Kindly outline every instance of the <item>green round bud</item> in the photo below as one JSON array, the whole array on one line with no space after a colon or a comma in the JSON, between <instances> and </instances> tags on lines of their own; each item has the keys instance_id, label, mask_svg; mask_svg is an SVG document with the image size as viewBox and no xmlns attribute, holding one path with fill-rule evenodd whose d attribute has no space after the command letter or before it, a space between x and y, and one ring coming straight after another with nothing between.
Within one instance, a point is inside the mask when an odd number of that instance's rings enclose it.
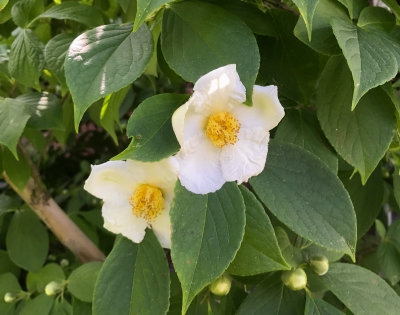
<instances>
[{"instance_id":1,"label":"green round bud","mask_svg":"<svg viewBox=\"0 0 400 315\"><path fill-rule=\"evenodd\" d=\"M286 286L292 290L296 290L294 291L300 290L305 288L307 283L307 276L303 269L299 268L293 268L292 270L288 271L284 271L281 278L283 282Z\"/></svg>"},{"instance_id":2,"label":"green round bud","mask_svg":"<svg viewBox=\"0 0 400 315\"><path fill-rule=\"evenodd\" d=\"M8 292L4 295L4 301L7 303L12 303L16 300L17 296L14 293Z\"/></svg>"},{"instance_id":3,"label":"green round bud","mask_svg":"<svg viewBox=\"0 0 400 315\"><path fill-rule=\"evenodd\" d=\"M48 283L45 288L45 294L49 296L52 296L60 292L62 286L61 283L55 281L51 281L53 282Z\"/></svg>"},{"instance_id":4,"label":"green round bud","mask_svg":"<svg viewBox=\"0 0 400 315\"><path fill-rule=\"evenodd\" d=\"M63 268L67 267L68 265L69 267L69 261L66 259L62 259L60 262L60 266Z\"/></svg>"},{"instance_id":5,"label":"green round bud","mask_svg":"<svg viewBox=\"0 0 400 315\"><path fill-rule=\"evenodd\" d=\"M322 275L326 274L329 269L329 262L326 256L322 255L317 255L315 256L314 256L310 259L309 264L310 268L318 275L322 276Z\"/></svg>"},{"instance_id":6,"label":"green round bud","mask_svg":"<svg viewBox=\"0 0 400 315\"><path fill-rule=\"evenodd\" d=\"M223 296L228 294L230 290L231 286L231 281L229 277L225 275L222 276L214 281L210 284L210 291L214 294L219 296Z\"/></svg>"}]
</instances>

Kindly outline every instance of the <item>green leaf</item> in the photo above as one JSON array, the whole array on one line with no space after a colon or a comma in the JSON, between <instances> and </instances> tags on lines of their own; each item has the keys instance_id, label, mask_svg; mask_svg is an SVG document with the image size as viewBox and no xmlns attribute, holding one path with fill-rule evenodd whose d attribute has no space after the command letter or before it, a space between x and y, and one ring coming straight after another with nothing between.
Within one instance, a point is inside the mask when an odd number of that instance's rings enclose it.
<instances>
[{"instance_id":1,"label":"green leaf","mask_svg":"<svg viewBox=\"0 0 400 315\"><path fill-rule=\"evenodd\" d=\"M171 118L176 109L178 108L188 100L188 95L170 94L162 94L148 98L137 107L129 119L127 127L127 133L128 137L133 137L131 145L124 151L112 159L114 160L121 159L131 159L146 162L153 162L161 160L179 151L180 147L172 128Z\"/></svg>"},{"instance_id":2,"label":"green leaf","mask_svg":"<svg viewBox=\"0 0 400 315\"><path fill-rule=\"evenodd\" d=\"M91 104L107 95L117 91L131 83L142 74L151 58L153 51L153 42L151 33L145 24L135 33L132 32L132 24L119 25L113 24L101 26L82 34L73 41L69 49L65 64L65 70L66 80L73 98L75 107L75 125L76 131L83 115L86 110Z\"/></svg>"},{"instance_id":3,"label":"green leaf","mask_svg":"<svg viewBox=\"0 0 400 315\"><path fill-rule=\"evenodd\" d=\"M49 9L43 13L38 16L37 19L42 18L49 18L62 20L67 19L76 21L76 22L84 24L90 27L95 27L104 24L103 18L101 12L94 8L89 5L80 4L79 2L67 1L53 6Z\"/></svg>"},{"instance_id":4,"label":"green leaf","mask_svg":"<svg viewBox=\"0 0 400 315\"><path fill-rule=\"evenodd\" d=\"M271 141L265 167L261 174L250 179L250 183L261 200L278 219L300 236L326 248L349 254L354 259L356 240L356 217L348 194L339 180L331 170L320 160L312 154L297 146L290 144Z\"/></svg>"},{"instance_id":5,"label":"green leaf","mask_svg":"<svg viewBox=\"0 0 400 315\"><path fill-rule=\"evenodd\" d=\"M277 36L276 31L270 15L263 12L260 9L253 5L239 0L207 0L212 4L216 5L239 17L242 21L246 23L253 33L262 35Z\"/></svg>"},{"instance_id":6,"label":"green leaf","mask_svg":"<svg viewBox=\"0 0 400 315\"><path fill-rule=\"evenodd\" d=\"M341 54L341 50L334 35L330 22L331 18L347 19L347 12L337 1L331 0L319 0L314 14L312 28L312 40L309 42L308 30L303 19L299 19L294 30L295 36L305 44L320 53L328 55L337 55Z\"/></svg>"},{"instance_id":7,"label":"green leaf","mask_svg":"<svg viewBox=\"0 0 400 315\"><path fill-rule=\"evenodd\" d=\"M11 197L7 195L3 194L0 194L0 215L1 215L9 211L10 210L14 210L16 209L18 205L16 201Z\"/></svg>"},{"instance_id":8,"label":"green leaf","mask_svg":"<svg viewBox=\"0 0 400 315\"><path fill-rule=\"evenodd\" d=\"M321 278L325 284L347 307L351 311L355 314L371 314L390 315L397 314L400 307L400 298L382 278L368 270L355 265L339 263L334 263L330 265L329 272L323 276Z\"/></svg>"},{"instance_id":9,"label":"green leaf","mask_svg":"<svg viewBox=\"0 0 400 315\"><path fill-rule=\"evenodd\" d=\"M306 104L308 103L314 90L319 71L318 61L318 54L313 50L306 46L293 35L293 30L297 21L297 17L290 12L271 8L270 13L278 34L278 39L267 37L260 38L259 43L260 47L261 61L260 73L264 76L268 84L278 85L279 93L290 99Z\"/></svg>"},{"instance_id":10,"label":"green leaf","mask_svg":"<svg viewBox=\"0 0 400 315\"><path fill-rule=\"evenodd\" d=\"M256 41L254 36L248 27L237 17L216 6L207 3L196 1L185 1L171 4L169 9L164 11L161 39L162 50L166 61L175 72L187 81L195 82L203 75L217 68L230 64L236 64L238 74L246 89L247 101L251 103L251 95L259 67L260 58Z\"/></svg>"},{"instance_id":11,"label":"green leaf","mask_svg":"<svg viewBox=\"0 0 400 315\"><path fill-rule=\"evenodd\" d=\"M43 265L47 257L49 246L49 237L46 229L42 224L36 214L31 211L17 211L13 217L8 230L6 240L6 244L9 255L12 261L17 265L29 271L38 271Z\"/></svg>"},{"instance_id":12,"label":"green leaf","mask_svg":"<svg viewBox=\"0 0 400 315\"><path fill-rule=\"evenodd\" d=\"M377 254L377 258L380 266L382 270L386 276L389 280L392 286L399 282L400 276L400 253L393 244L391 244L389 239L384 239L378 248Z\"/></svg>"},{"instance_id":13,"label":"green leaf","mask_svg":"<svg viewBox=\"0 0 400 315\"><path fill-rule=\"evenodd\" d=\"M182 315L185 313L194 297L206 286L222 274L236 255L243 238L245 226L245 208L243 198L235 183L227 183L217 192L204 195L193 194L185 189L178 181L175 190L175 197L171 207L170 214L172 229L171 246L171 255L174 266L182 285L183 295Z\"/></svg>"},{"instance_id":14,"label":"green leaf","mask_svg":"<svg viewBox=\"0 0 400 315\"><path fill-rule=\"evenodd\" d=\"M293 246L286 232L282 227L278 226L276 227L275 228L275 232L276 236L282 255L287 263L292 267L296 267L300 264L302 263L302 255L299 249Z\"/></svg>"},{"instance_id":15,"label":"green leaf","mask_svg":"<svg viewBox=\"0 0 400 315\"><path fill-rule=\"evenodd\" d=\"M362 237L369 229L373 224L381 209L384 191L383 180L381 168L378 166L373 172L366 183L363 186L359 173L355 174L351 171L343 172L339 172L339 177L349 194L353 204L357 219L357 234L358 238Z\"/></svg>"},{"instance_id":16,"label":"green leaf","mask_svg":"<svg viewBox=\"0 0 400 315\"><path fill-rule=\"evenodd\" d=\"M23 94L15 99L22 102L28 107L30 112L31 116L27 123L27 127L39 129L63 129L63 113L62 106L59 100L55 95L45 92L41 93L37 92Z\"/></svg>"},{"instance_id":17,"label":"green leaf","mask_svg":"<svg viewBox=\"0 0 400 315\"><path fill-rule=\"evenodd\" d=\"M111 136L116 144L118 144L118 140L115 131L115 122L120 126L119 115L119 109L127 94L131 87L130 85L120 90L105 97L101 110L100 115L100 122L102 126Z\"/></svg>"},{"instance_id":18,"label":"green leaf","mask_svg":"<svg viewBox=\"0 0 400 315\"><path fill-rule=\"evenodd\" d=\"M249 190L243 186L239 186L244 200L246 211L246 220L245 233L239 250L229 267L227 272L231 274L243 276L253 275L273 271L290 269L288 264L284 259L282 255L272 226L270 220L261 204Z\"/></svg>"},{"instance_id":19,"label":"green leaf","mask_svg":"<svg viewBox=\"0 0 400 315\"><path fill-rule=\"evenodd\" d=\"M294 4L295 3L299 10L305 23L307 29L309 42L310 40L311 42L312 35L312 31L313 27L312 26L314 14L319 0L293 0Z\"/></svg>"},{"instance_id":20,"label":"green leaf","mask_svg":"<svg viewBox=\"0 0 400 315\"><path fill-rule=\"evenodd\" d=\"M343 57L331 57L322 74L316 95L317 115L325 135L337 152L350 164L360 172L363 185L384 155L391 141L395 128L396 123L393 104L390 98L382 88L376 88L367 93L359 102L359 106L352 112L351 105L352 94L353 88L351 74Z\"/></svg>"},{"instance_id":21,"label":"green leaf","mask_svg":"<svg viewBox=\"0 0 400 315\"><path fill-rule=\"evenodd\" d=\"M0 0L0 11L1 11L5 8L9 1L10 0Z\"/></svg>"},{"instance_id":22,"label":"green leaf","mask_svg":"<svg viewBox=\"0 0 400 315\"><path fill-rule=\"evenodd\" d=\"M134 24L134 31L138 30L145 20L147 18L153 14L158 10L164 5L172 1L173 0L137 0L137 10L135 19Z\"/></svg>"},{"instance_id":23,"label":"green leaf","mask_svg":"<svg viewBox=\"0 0 400 315\"><path fill-rule=\"evenodd\" d=\"M396 57L391 48L386 47L387 45L385 41L379 37L375 36L363 29L352 24L350 20L343 20L332 18L331 23L334 34L342 50L352 74L354 82L354 92L351 107L353 111L363 95L371 89L380 85L394 78L398 71L398 65Z\"/></svg>"},{"instance_id":24,"label":"green leaf","mask_svg":"<svg viewBox=\"0 0 400 315\"><path fill-rule=\"evenodd\" d=\"M19 139L22 134L26 124L31 115L29 108L22 102L18 100L7 98L0 102L0 143L8 147L16 158L17 154L16 148Z\"/></svg>"},{"instance_id":25,"label":"green leaf","mask_svg":"<svg viewBox=\"0 0 400 315\"><path fill-rule=\"evenodd\" d=\"M59 299L55 300L53 307L49 315L73 315L73 311L72 307L69 302L68 303L66 299Z\"/></svg>"},{"instance_id":26,"label":"green leaf","mask_svg":"<svg viewBox=\"0 0 400 315\"><path fill-rule=\"evenodd\" d=\"M375 27L387 32L390 32L396 24L394 16L386 9L380 7L376 7L368 6L362 10L357 23L357 26L362 28L371 27L369 26Z\"/></svg>"},{"instance_id":27,"label":"green leaf","mask_svg":"<svg viewBox=\"0 0 400 315\"><path fill-rule=\"evenodd\" d=\"M247 296L248 294L244 291L233 285L230 290L228 295L224 296L210 296L210 305L214 315L235 315L240 306L242 302Z\"/></svg>"},{"instance_id":28,"label":"green leaf","mask_svg":"<svg viewBox=\"0 0 400 315\"><path fill-rule=\"evenodd\" d=\"M69 136L73 133L74 133L74 116L73 118L74 112L74 105L70 96L68 96L63 105L63 123L64 129L62 130L58 130L56 129L52 131L54 135L58 141L64 147Z\"/></svg>"},{"instance_id":29,"label":"green leaf","mask_svg":"<svg viewBox=\"0 0 400 315\"><path fill-rule=\"evenodd\" d=\"M7 5L5 6L3 10L0 10L0 24L2 24L8 21L11 17L11 12L12 8L19 0L9 0Z\"/></svg>"},{"instance_id":30,"label":"green leaf","mask_svg":"<svg viewBox=\"0 0 400 315\"><path fill-rule=\"evenodd\" d=\"M73 309L73 315L92 315L92 303L83 302L78 299L74 298L72 303Z\"/></svg>"},{"instance_id":31,"label":"green leaf","mask_svg":"<svg viewBox=\"0 0 400 315\"><path fill-rule=\"evenodd\" d=\"M305 303L301 293L290 290L284 285L281 279L281 273L278 272L273 274L266 279L255 288L242 303L236 315L259 315L263 314L274 315L303 315Z\"/></svg>"},{"instance_id":32,"label":"green leaf","mask_svg":"<svg viewBox=\"0 0 400 315\"><path fill-rule=\"evenodd\" d=\"M307 110L291 110L285 114L285 116L278 126L274 139L298 145L317 156L336 174L338 170L338 160L336 155L330 147L330 145L324 137L315 114Z\"/></svg>"},{"instance_id":33,"label":"green leaf","mask_svg":"<svg viewBox=\"0 0 400 315\"><path fill-rule=\"evenodd\" d=\"M0 306L5 303L4 299L4 295L8 292L16 294L23 290L22 289L15 275L11 273L0 274L0 297L2 297L0 300Z\"/></svg>"},{"instance_id":34,"label":"green leaf","mask_svg":"<svg viewBox=\"0 0 400 315\"><path fill-rule=\"evenodd\" d=\"M65 280L65 275L63 269L58 264L54 263L50 263L46 265L41 269L37 272L29 272L26 279L26 283L28 290L32 292L36 291L39 292L43 292L47 284L53 281L59 282L60 283Z\"/></svg>"},{"instance_id":35,"label":"green leaf","mask_svg":"<svg viewBox=\"0 0 400 315\"><path fill-rule=\"evenodd\" d=\"M28 163L24 157L20 155L18 156L18 160L7 150L5 150L3 158L4 158L3 162L3 166L4 170L11 181L21 192L27 184L31 175L31 171L30 167Z\"/></svg>"},{"instance_id":36,"label":"green leaf","mask_svg":"<svg viewBox=\"0 0 400 315\"><path fill-rule=\"evenodd\" d=\"M75 297L84 302L92 302L92 299L96 281L103 263L95 261L87 263L79 267L72 272L68 279L68 289L71 293Z\"/></svg>"},{"instance_id":37,"label":"green leaf","mask_svg":"<svg viewBox=\"0 0 400 315\"><path fill-rule=\"evenodd\" d=\"M400 7L396 0L382 0L391 10L396 17L396 18L399 22L400 18Z\"/></svg>"},{"instance_id":38,"label":"green leaf","mask_svg":"<svg viewBox=\"0 0 400 315\"><path fill-rule=\"evenodd\" d=\"M118 2L125 13L127 12L129 7L131 3L131 2L135 2L135 8L136 6L136 0L117 0L117 2Z\"/></svg>"},{"instance_id":39,"label":"green leaf","mask_svg":"<svg viewBox=\"0 0 400 315\"><path fill-rule=\"evenodd\" d=\"M343 313L334 307L330 304L321 299L315 299L315 301L308 290L306 293L306 302L305 306L304 315L344 315L344 313Z\"/></svg>"},{"instance_id":40,"label":"green leaf","mask_svg":"<svg viewBox=\"0 0 400 315\"><path fill-rule=\"evenodd\" d=\"M393 175L393 190L394 196L398 204L400 205L400 168L399 166L395 166L395 167L392 177Z\"/></svg>"},{"instance_id":41,"label":"green leaf","mask_svg":"<svg viewBox=\"0 0 400 315\"><path fill-rule=\"evenodd\" d=\"M165 254L153 231L148 228L142 242L138 244L132 242L126 238L122 238L115 246L104 263L99 275L94 294L93 307L93 313L97 315L108 315L112 314L125 315L141 314L140 315L166 314L169 307L169 269Z\"/></svg>"},{"instance_id":42,"label":"green leaf","mask_svg":"<svg viewBox=\"0 0 400 315\"><path fill-rule=\"evenodd\" d=\"M13 263L9 257L8 253L4 250L1 250L0 248L0 263L1 261L0 268L0 274L11 273L15 275L17 277L19 277L20 273L20 268Z\"/></svg>"},{"instance_id":43,"label":"green leaf","mask_svg":"<svg viewBox=\"0 0 400 315\"><path fill-rule=\"evenodd\" d=\"M44 11L44 5L43 0L23 0L16 3L12 8L11 13L13 20L19 27L24 28L28 28L31 21L32 21L39 15Z\"/></svg>"},{"instance_id":44,"label":"green leaf","mask_svg":"<svg viewBox=\"0 0 400 315\"><path fill-rule=\"evenodd\" d=\"M46 63L46 68L52 72L52 73L57 79L61 86L62 90L62 94L65 95L68 90L68 88L65 77L65 71L64 66L65 58L67 54L69 47L75 38L75 36L69 34L63 33L65 34L60 34L52 38L47 44L44 51Z\"/></svg>"},{"instance_id":45,"label":"green leaf","mask_svg":"<svg viewBox=\"0 0 400 315\"><path fill-rule=\"evenodd\" d=\"M53 306L54 302L54 297L50 296L48 296L45 294L40 294L33 299L31 300L27 300L18 315L48 315L50 312Z\"/></svg>"},{"instance_id":46,"label":"green leaf","mask_svg":"<svg viewBox=\"0 0 400 315\"><path fill-rule=\"evenodd\" d=\"M351 19L356 19L359 17L360 13L363 9L369 5L369 4L368 0L337 0L340 2L346 7L347 7Z\"/></svg>"},{"instance_id":47,"label":"green leaf","mask_svg":"<svg viewBox=\"0 0 400 315\"><path fill-rule=\"evenodd\" d=\"M44 56L43 52L44 46L38 37L34 33L31 29L26 29L21 31L13 43L10 50L8 68L10 75L14 77L19 82L40 91L41 89L39 81L39 78L44 67Z\"/></svg>"}]
</instances>

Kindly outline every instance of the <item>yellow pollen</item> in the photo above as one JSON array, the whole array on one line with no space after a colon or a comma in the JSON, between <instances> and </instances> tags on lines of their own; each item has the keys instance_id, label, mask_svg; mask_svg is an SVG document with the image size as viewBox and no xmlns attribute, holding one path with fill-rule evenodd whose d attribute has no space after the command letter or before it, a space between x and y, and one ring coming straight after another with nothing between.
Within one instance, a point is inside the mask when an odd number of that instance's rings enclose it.
<instances>
[{"instance_id":1,"label":"yellow pollen","mask_svg":"<svg viewBox=\"0 0 400 315\"><path fill-rule=\"evenodd\" d=\"M130 199L130 203L132 207L132 213L139 218L143 218L150 222L154 220L163 210L165 207L165 202L161 191L157 188L146 184L141 184L136 190Z\"/></svg>"},{"instance_id":2,"label":"yellow pollen","mask_svg":"<svg viewBox=\"0 0 400 315\"><path fill-rule=\"evenodd\" d=\"M226 112L222 112L217 114L210 116L206 127L206 134L218 148L222 148L224 146L228 144L235 144L238 140L237 135L240 129L240 123L230 113Z\"/></svg>"}]
</instances>

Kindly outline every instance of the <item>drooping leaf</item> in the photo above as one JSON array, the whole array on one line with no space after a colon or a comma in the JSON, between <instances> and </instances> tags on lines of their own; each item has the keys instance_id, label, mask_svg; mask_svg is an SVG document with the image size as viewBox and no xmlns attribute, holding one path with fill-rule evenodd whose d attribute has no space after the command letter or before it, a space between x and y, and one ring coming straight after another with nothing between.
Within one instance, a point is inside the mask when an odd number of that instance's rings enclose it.
<instances>
[{"instance_id":1,"label":"drooping leaf","mask_svg":"<svg viewBox=\"0 0 400 315\"><path fill-rule=\"evenodd\" d=\"M222 274L236 255L244 235L245 221L245 208L242 196L235 183L227 183L217 192L204 195L193 194L185 189L178 180L175 189L175 196L170 213L172 229L171 246L171 256L182 286L183 296L182 314L185 313L194 297L207 285Z\"/></svg>"},{"instance_id":2,"label":"drooping leaf","mask_svg":"<svg viewBox=\"0 0 400 315\"><path fill-rule=\"evenodd\" d=\"M79 267L72 272L68 279L68 289L71 293L75 297L84 302L92 302L93 293L95 286L96 281L101 268L103 263L94 261L85 264Z\"/></svg>"},{"instance_id":3,"label":"drooping leaf","mask_svg":"<svg viewBox=\"0 0 400 315\"><path fill-rule=\"evenodd\" d=\"M47 231L38 218L32 211L24 210L15 213L8 229L6 240L6 244L8 252L12 261L19 266L29 271L39 271L46 260L49 248L49 239Z\"/></svg>"},{"instance_id":4,"label":"drooping leaf","mask_svg":"<svg viewBox=\"0 0 400 315\"><path fill-rule=\"evenodd\" d=\"M53 263L49 263L37 272L29 272L26 279L26 283L27 287L31 292L35 291L39 292L43 292L47 284L54 281L61 283L65 279L65 275L63 270L59 264Z\"/></svg>"},{"instance_id":5,"label":"drooping leaf","mask_svg":"<svg viewBox=\"0 0 400 315\"><path fill-rule=\"evenodd\" d=\"M75 36L69 34L60 34L52 38L47 44L44 51L46 64L46 68L52 72L52 73L57 79L61 86L62 90L62 94L65 95L68 90L68 88L65 77L65 71L64 66L65 58L67 54L69 47L74 40Z\"/></svg>"},{"instance_id":6,"label":"drooping leaf","mask_svg":"<svg viewBox=\"0 0 400 315\"><path fill-rule=\"evenodd\" d=\"M371 89L380 85L392 79L397 73L399 68L396 56L392 51L393 48L387 47L386 41L380 37L374 35L360 27L353 25L350 20L345 20L333 18L331 24L336 38L342 50L352 74L354 82L354 91L351 106L352 111L359 102L362 96Z\"/></svg>"},{"instance_id":7,"label":"drooping leaf","mask_svg":"<svg viewBox=\"0 0 400 315\"><path fill-rule=\"evenodd\" d=\"M400 308L400 298L386 282L381 277L366 269L355 265L340 263L334 263L330 265L328 273L321 277L326 286L347 306L347 308L355 314L373 314L392 315L397 313Z\"/></svg>"},{"instance_id":8,"label":"drooping leaf","mask_svg":"<svg viewBox=\"0 0 400 315\"><path fill-rule=\"evenodd\" d=\"M104 22L100 11L89 5L85 5L77 2L71 1L67 1L53 6L49 9L43 13L38 16L37 19L42 18L49 18L62 20L67 19L73 20L80 23L84 24L90 27L95 27L104 24Z\"/></svg>"},{"instance_id":9,"label":"drooping leaf","mask_svg":"<svg viewBox=\"0 0 400 315\"><path fill-rule=\"evenodd\" d=\"M353 90L351 74L343 57L331 57L322 74L316 95L317 115L325 135L337 152L350 164L356 168L361 175L362 183L365 184L368 178L388 148L394 132L396 123L392 101L385 91L380 88L376 88L367 93L360 101L358 106L352 112L351 107L352 92Z\"/></svg>"},{"instance_id":10,"label":"drooping leaf","mask_svg":"<svg viewBox=\"0 0 400 315\"><path fill-rule=\"evenodd\" d=\"M230 265L227 272L233 274L243 276L253 275L272 271L289 269L289 266L282 256L274 231L270 221L261 204L249 190L243 186L239 186L244 200L246 211L246 221L245 232L241 246L234 259Z\"/></svg>"},{"instance_id":11,"label":"drooping leaf","mask_svg":"<svg viewBox=\"0 0 400 315\"><path fill-rule=\"evenodd\" d=\"M354 258L356 239L356 218L349 196L340 181L330 169L320 160L312 154L296 145L271 141L265 167L261 174L250 179L250 183L261 200L278 219L299 235L321 246L348 254Z\"/></svg>"},{"instance_id":12,"label":"drooping leaf","mask_svg":"<svg viewBox=\"0 0 400 315\"><path fill-rule=\"evenodd\" d=\"M278 38L264 37L260 38L259 41L261 60L260 72L265 78L268 84L278 85L279 93L292 100L307 104L314 90L319 71L318 61L318 54L313 50L305 45L294 36L293 32L297 19L295 15L287 11L275 9L271 9L269 12L275 25L278 34Z\"/></svg>"},{"instance_id":13,"label":"drooping leaf","mask_svg":"<svg viewBox=\"0 0 400 315\"><path fill-rule=\"evenodd\" d=\"M11 47L9 58L8 68L10 75L23 84L34 88L40 91L40 87L39 78L44 67L44 53L43 55L44 46L38 37L34 33L31 29L27 29L22 30L14 41Z\"/></svg>"},{"instance_id":14,"label":"drooping leaf","mask_svg":"<svg viewBox=\"0 0 400 315\"><path fill-rule=\"evenodd\" d=\"M314 113L306 110L293 110L286 113L284 118L280 123L276 132L274 139L298 145L318 156L335 174L338 170L338 160L336 155L330 147L323 135L322 131L320 128L319 123Z\"/></svg>"},{"instance_id":15,"label":"drooping leaf","mask_svg":"<svg viewBox=\"0 0 400 315\"><path fill-rule=\"evenodd\" d=\"M284 285L281 279L281 273L278 272L273 274L266 279L255 288L242 303L236 315L260 315L264 314L275 315L303 315L305 303L304 299L301 293L290 290Z\"/></svg>"},{"instance_id":16,"label":"drooping leaf","mask_svg":"<svg viewBox=\"0 0 400 315\"><path fill-rule=\"evenodd\" d=\"M308 38L310 42L312 38L312 32L313 26L312 28L314 14L319 0L293 0L293 1L297 6L302 16L306 26L308 34Z\"/></svg>"},{"instance_id":17,"label":"drooping leaf","mask_svg":"<svg viewBox=\"0 0 400 315\"><path fill-rule=\"evenodd\" d=\"M337 55L341 54L341 50L334 35L330 22L331 18L347 19L347 14L345 8L336 1L334 0L319 0L313 17L312 34L311 42L308 36L308 30L303 19L299 18L294 31L295 36L302 41L302 42L318 52L328 55Z\"/></svg>"},{"instance_id":18,"label":"drooping leaf","mask_svg":"<svg viewBox=\"0 0 400 315\"><path fill-rule=\"evenodd\" d=\"M260 58L256 41L254 36L248 27L239 18L216 6L207 3L196 1L185 1L171 4L169 9L164 11L161 39L162 50L165 58L171 68L184 79L191 82L195 82L203 75L217 68L230 64L236 64L238 74L246 89L247 101L251 103L251 98L253 87L258 71Z\"/></svg>"},{"instance_id":19,"label":"drooping leaf","mask_svg":"<svg viewBox=\"0 0 400 315\"><path fill-rule=\"evenodd\" d=\"M0 104L0 143L8 147L16 158L17 154L16 147L19 139L31 114L28 108L25 104L20 101L13 99L5 98Z\"/></svg>"},{"instance_id":20,"label":"drooping leaf","mask_svg":"<svg viewBox=\"0 0 400 315\"><path fill-rule=\"evenodd\" d=\"M94 292L93 307L94 314L99 315L107 315L111 314L126 315L139 314L141 315L166 314L169 306L169 267L163 250L152 230L147 230L145 237L141 243L136 244L123 237L115 246L104 263L99 275Z\"/></svg>"},{"instance_id":21,"label":"drooping leaf","mask_svg":"<svg viewBox=\"0 0 400 315\"><path fill-rule=\"evenodd\" d=\"M23 0L18 2L11 8L11 13L13 20L19 27L23 28L27 28L32 21L39 15L44 11L44 2L41 0Z\"/></svg>"},{"instance_id":22,"label":"drooping leaf","mask_svg":"<svg viewBox=\"0 0 400 315\"><path fill-rule=\"evenodd\" d=\"M82 34L71 43L65 64L65 70L66 80L73 98L75 107L75 127L76 129L86 109L94 102L107 95L117 91L131 83L139 76L141 75L150 59L153 51L153 41L148 27L144 25L135 33L132 32L132 24L119 25L113 24L101 26Z\"/></svg>"},{"instance_id":23,"label":"drooping leaf","mask_svg":"<svg viewBox=\"0 0 400 315\"><path fill-rule=\"evenodd\" d=\"M304 315L343 315L345 314L334 307L330 304L321 299L315 299L311 297L310 292L307 291L306 296L306 302L305 306Z\"/></svg>"},{"instance_id":24,"label":"drooping leaf","mask_svg":"<svg viewBox=\"0 0 400 315\"><path fill-rule=\"evenodd\" d=\"M45 92L41 93L37 92L23 94L15 99L22 102L23 102L29 110L31 116L27 123L27 127L39 129L63 129L63 116L62 106L59 100L55 95Z\"/></svg>"},{"instance_id":25,"label":"drooping leaf","mask_svg":"<svg viewBox=\"0 0 400 315\"><path fill-rule=\"evenodd\" d=\"M134 25L134 31L135 31L142 25L146 18L153 14L164 5L170 2L172 2L172 0L137 0L137 10Z\"/></svg>"},{"instance_id":26,"label":"drooping leaf","mask_svg":"<svg viewBox=\"0 0 400 315\"><path fill-rule=\"evenodd\" d=\"M130 159L148 162L153 162L161 160L177 152L180 147L172 128L171 118L176 109L187 101L189 95L169 94L162 94L148 98L135 109L128 122L127 129L127 136L133 138L129 147L113 159Z\"/></svg>"}]
</instances>

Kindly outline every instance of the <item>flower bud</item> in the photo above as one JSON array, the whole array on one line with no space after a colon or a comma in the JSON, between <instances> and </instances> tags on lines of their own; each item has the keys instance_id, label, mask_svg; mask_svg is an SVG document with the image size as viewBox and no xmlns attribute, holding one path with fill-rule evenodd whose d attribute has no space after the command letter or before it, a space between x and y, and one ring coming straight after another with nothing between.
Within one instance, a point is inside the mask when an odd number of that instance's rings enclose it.
<instances>
[{"instance_id":1,"label":"flower bud","mask_svg":"<svg viewBox=\"0 0 400 315\"><path fill-rule=\"evenodd\" d=\"M219 296L223 296L228 294L230 290L231 286L231 281L229 277L225 275L222 275L222 276L214 281L210 284L210 291L214 294Z\"/></svg>"},{"instance_id":2,"label":"flower bud","mask_svg":"<svg viewBox=\"0 0 400 315\"><path fill-rule=\"evenodd\" d=\"M4 295L4 301L7 303L12 303L16 300L17 296L14 293L8 292Z\"/></svg>"},{"instance_id":3,"label":"flower bud","mask_svg":"<svg viewBox=\"0 0 400 315\"><path fill-rule=\"evenodd\" d=\"M69 267L69 261L66 259L62 259L60 262L60 266L63 268L67 267L68 265Z\"/></svg>"},{"instance_id":4,"label":"flower bud","mask_svg":"<svg viewBox=\"0 0 400 315\"><path fill-rule=\"evenodd\" d=\"M295 268L289 271L284 271L282 275L282 280L285 285L292 290L296 290L294 291L300 290L305 288L307 283L307 278L306 274L303 269L299 268Z\"/></svg>"},{"instance_id":5,"label":"flower bud","mask_svg":"<svg viewBox=\"0 0 400 315\"><path fill-rule=\"evenodd\" d=\"M326 256L322 255L318 255L314 256L310 259L309 264L310 267L316 274L321 276L325 274L329 269L329 262Z\"/></svg>"},{"instance_id":6,"label":"flower bud","mask_svg":"<svg viewBox=\"0 0 400 315\"><path fill-rule=\"evenodd\" d=\"M46 295L51 296L52 296L60 292L62 286L61 283L54 281L52 281L46 285L45 290Z\"/></svg>"}]
</instances>

